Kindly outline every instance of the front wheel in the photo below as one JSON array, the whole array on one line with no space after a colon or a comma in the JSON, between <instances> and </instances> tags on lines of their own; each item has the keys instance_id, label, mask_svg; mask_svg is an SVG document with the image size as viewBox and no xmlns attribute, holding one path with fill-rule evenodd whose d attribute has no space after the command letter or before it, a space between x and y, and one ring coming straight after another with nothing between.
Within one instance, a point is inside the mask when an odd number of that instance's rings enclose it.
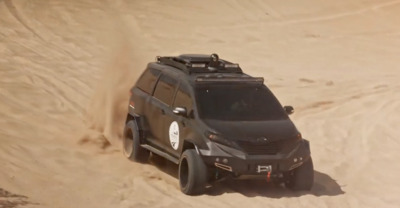
<instances>
[{"instance_id":1,"label":"front wheel","mask_svg":"<svg viewBox=\"0 0 400 208\"><path fill-rule=\"evenodd\" d=\"M288 180L285 182L285 186L293 190L298 191L307 191L311 190L312 187L314 182L314 170L313 165L312 158L309 158L306 162L299 167L290 172L288 176Z\"/></svg>"},{"instance_id":2,"label":"front wheel","mask_svg":"<svg viewBox=\"0 0 400 208\"><path fill-rule=\"evenodd\" d=\"M191 195L201 194L204 192L207 180L207 167L198 153L193 149L189 149L184 151L180 159L179 168L179 181L181 190L184 194Z\"/></svg>"},{"instance_id":3,"label":"front wheel","mask_svg":"<svg viewBox=\"0 0 400 208\"><path fill-rule=\"evenodd\" d=\"M129 159L134 161L143 163L147 161L149 157L149 151L145 149L140 146L140 139L138 127L135 121L131 120L126 124L124 132L123 141L123 152L125 156Z\"/></svg>"}]
</instances>

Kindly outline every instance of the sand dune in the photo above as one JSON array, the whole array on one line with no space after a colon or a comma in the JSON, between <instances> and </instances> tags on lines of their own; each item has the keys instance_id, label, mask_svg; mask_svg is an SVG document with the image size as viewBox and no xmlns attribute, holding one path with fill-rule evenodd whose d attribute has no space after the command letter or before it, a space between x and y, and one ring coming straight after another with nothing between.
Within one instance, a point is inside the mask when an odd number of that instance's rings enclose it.
<instances>
[{"instance_id":1,"label":"sand dune","mask_svg":"<svg viewBox=\"0 0 400 208\"><path fill-rule=\"evenodd\" d=\"M110 1L60 1L0 0L0 207L235 207L400 207L400 177L399 151L400 69L399 65L400 43L400 1L390 0L318 1L314 0L290 1L233 0L219 1ZM260 181L223 181L210 188L205 195L194 197L184 196L179 190L175 164L160 164L155 161L143 165L130 162L122 156L119 139L126 110L129 89L148 62L158 55L177 55L183 53L210 53L217 52L221 57L240 63L243 69L252 75L265 77L267 83L283 104L292 104L297 112L291 117L305 138L310 139L315 168L315 185L311 191L297 193Z\"/></svg>"}]
</instances>

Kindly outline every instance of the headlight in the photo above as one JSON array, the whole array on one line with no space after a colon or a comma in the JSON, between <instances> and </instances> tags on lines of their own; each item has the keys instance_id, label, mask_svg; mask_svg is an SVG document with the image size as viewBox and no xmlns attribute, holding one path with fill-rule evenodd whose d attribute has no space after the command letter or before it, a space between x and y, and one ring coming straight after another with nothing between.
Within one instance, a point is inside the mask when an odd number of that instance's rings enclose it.
<instances>
[{"instance_id":1,"label":"headlight","mask_svg":"<svg viewBox=\"0 0 400 208\"><path fill-rule=\"evenodd\" d=\"M232 146L232 142L224 138L220 135L218 133L212 132L207 131L205 134L206 137L212 141L215 142L226 145L231 146Z\"/></svg>"}]
</instances>

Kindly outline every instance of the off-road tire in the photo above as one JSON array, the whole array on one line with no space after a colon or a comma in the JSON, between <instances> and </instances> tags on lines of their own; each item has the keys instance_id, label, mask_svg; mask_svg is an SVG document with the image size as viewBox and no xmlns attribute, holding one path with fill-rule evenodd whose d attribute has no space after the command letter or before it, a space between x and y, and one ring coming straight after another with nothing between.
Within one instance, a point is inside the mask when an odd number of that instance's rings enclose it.
<instances>
[{"instance_id":1,"label":"off-road tire","mask_svg":"<svg viewBox=\"0 0 400 208\"><path fill-rule=\"evenodd\" d=\"M207 180L208 176L207 171L208 173L207 167L198 153L193 149L186 149L181 156L179 164L179 182L181 191L185 194L190 195L196 195L204 193Z\"/></svg>"},{"instance_id":2,"label":"off-road tire","mask_svg":"<svg viewBox=\"0 0 400 208\"><path fill-rule=\"evenodd\" d=\"M299 167L295 169L288 175L288 179L285 183L286 187L295 191L307 191L311 190L312 187L314 182L314 170L313 165L312 158L310 158Z\"/></svg>"},{"instance_id":3,"label":"off-road tire","mask_svg":"<svg viewBox=\"0 0 400 208\"><path fill-rule=\"evenodd\" d=\"M140 136L138 127L135 121L131 119L126 125L124 130L123 141L123 154L129 159L136 162L144 163L148 161L149 156L150 152L140 146Z\"/></svg>"}]
</instances>

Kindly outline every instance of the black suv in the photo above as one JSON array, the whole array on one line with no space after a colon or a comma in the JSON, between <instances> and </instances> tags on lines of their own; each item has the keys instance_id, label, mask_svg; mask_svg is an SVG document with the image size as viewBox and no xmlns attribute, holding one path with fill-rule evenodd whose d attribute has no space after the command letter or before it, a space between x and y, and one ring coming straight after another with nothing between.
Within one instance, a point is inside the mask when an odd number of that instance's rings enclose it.
<instances>
[{"instance_id":1,"label":"black suv","mask_svg":"<svg viewBox=\"0 0 400 208\"><path fill-rule=\"evenodd\" d=\"M263 177L268 181L285 184L285 186L294 190L310 190L313 184L314 173L310 150L309 142L303 138L287 115L294 111L292 106L282 107L278 100L268 88L263 84L264 79L249 76L243 72L239 65L220 59L217 54L210 55L182 55L175 57L157 57L156 62L150 63L135 85L131 90L131 94L123 141L123 152L129 159L139 162L147 162L150 153L167 159L179 165L179 180L182 193L191 195L201 194L204 190L207 183L225 176L234 176L249 175Z\"/></svg>"}]
</instances>

